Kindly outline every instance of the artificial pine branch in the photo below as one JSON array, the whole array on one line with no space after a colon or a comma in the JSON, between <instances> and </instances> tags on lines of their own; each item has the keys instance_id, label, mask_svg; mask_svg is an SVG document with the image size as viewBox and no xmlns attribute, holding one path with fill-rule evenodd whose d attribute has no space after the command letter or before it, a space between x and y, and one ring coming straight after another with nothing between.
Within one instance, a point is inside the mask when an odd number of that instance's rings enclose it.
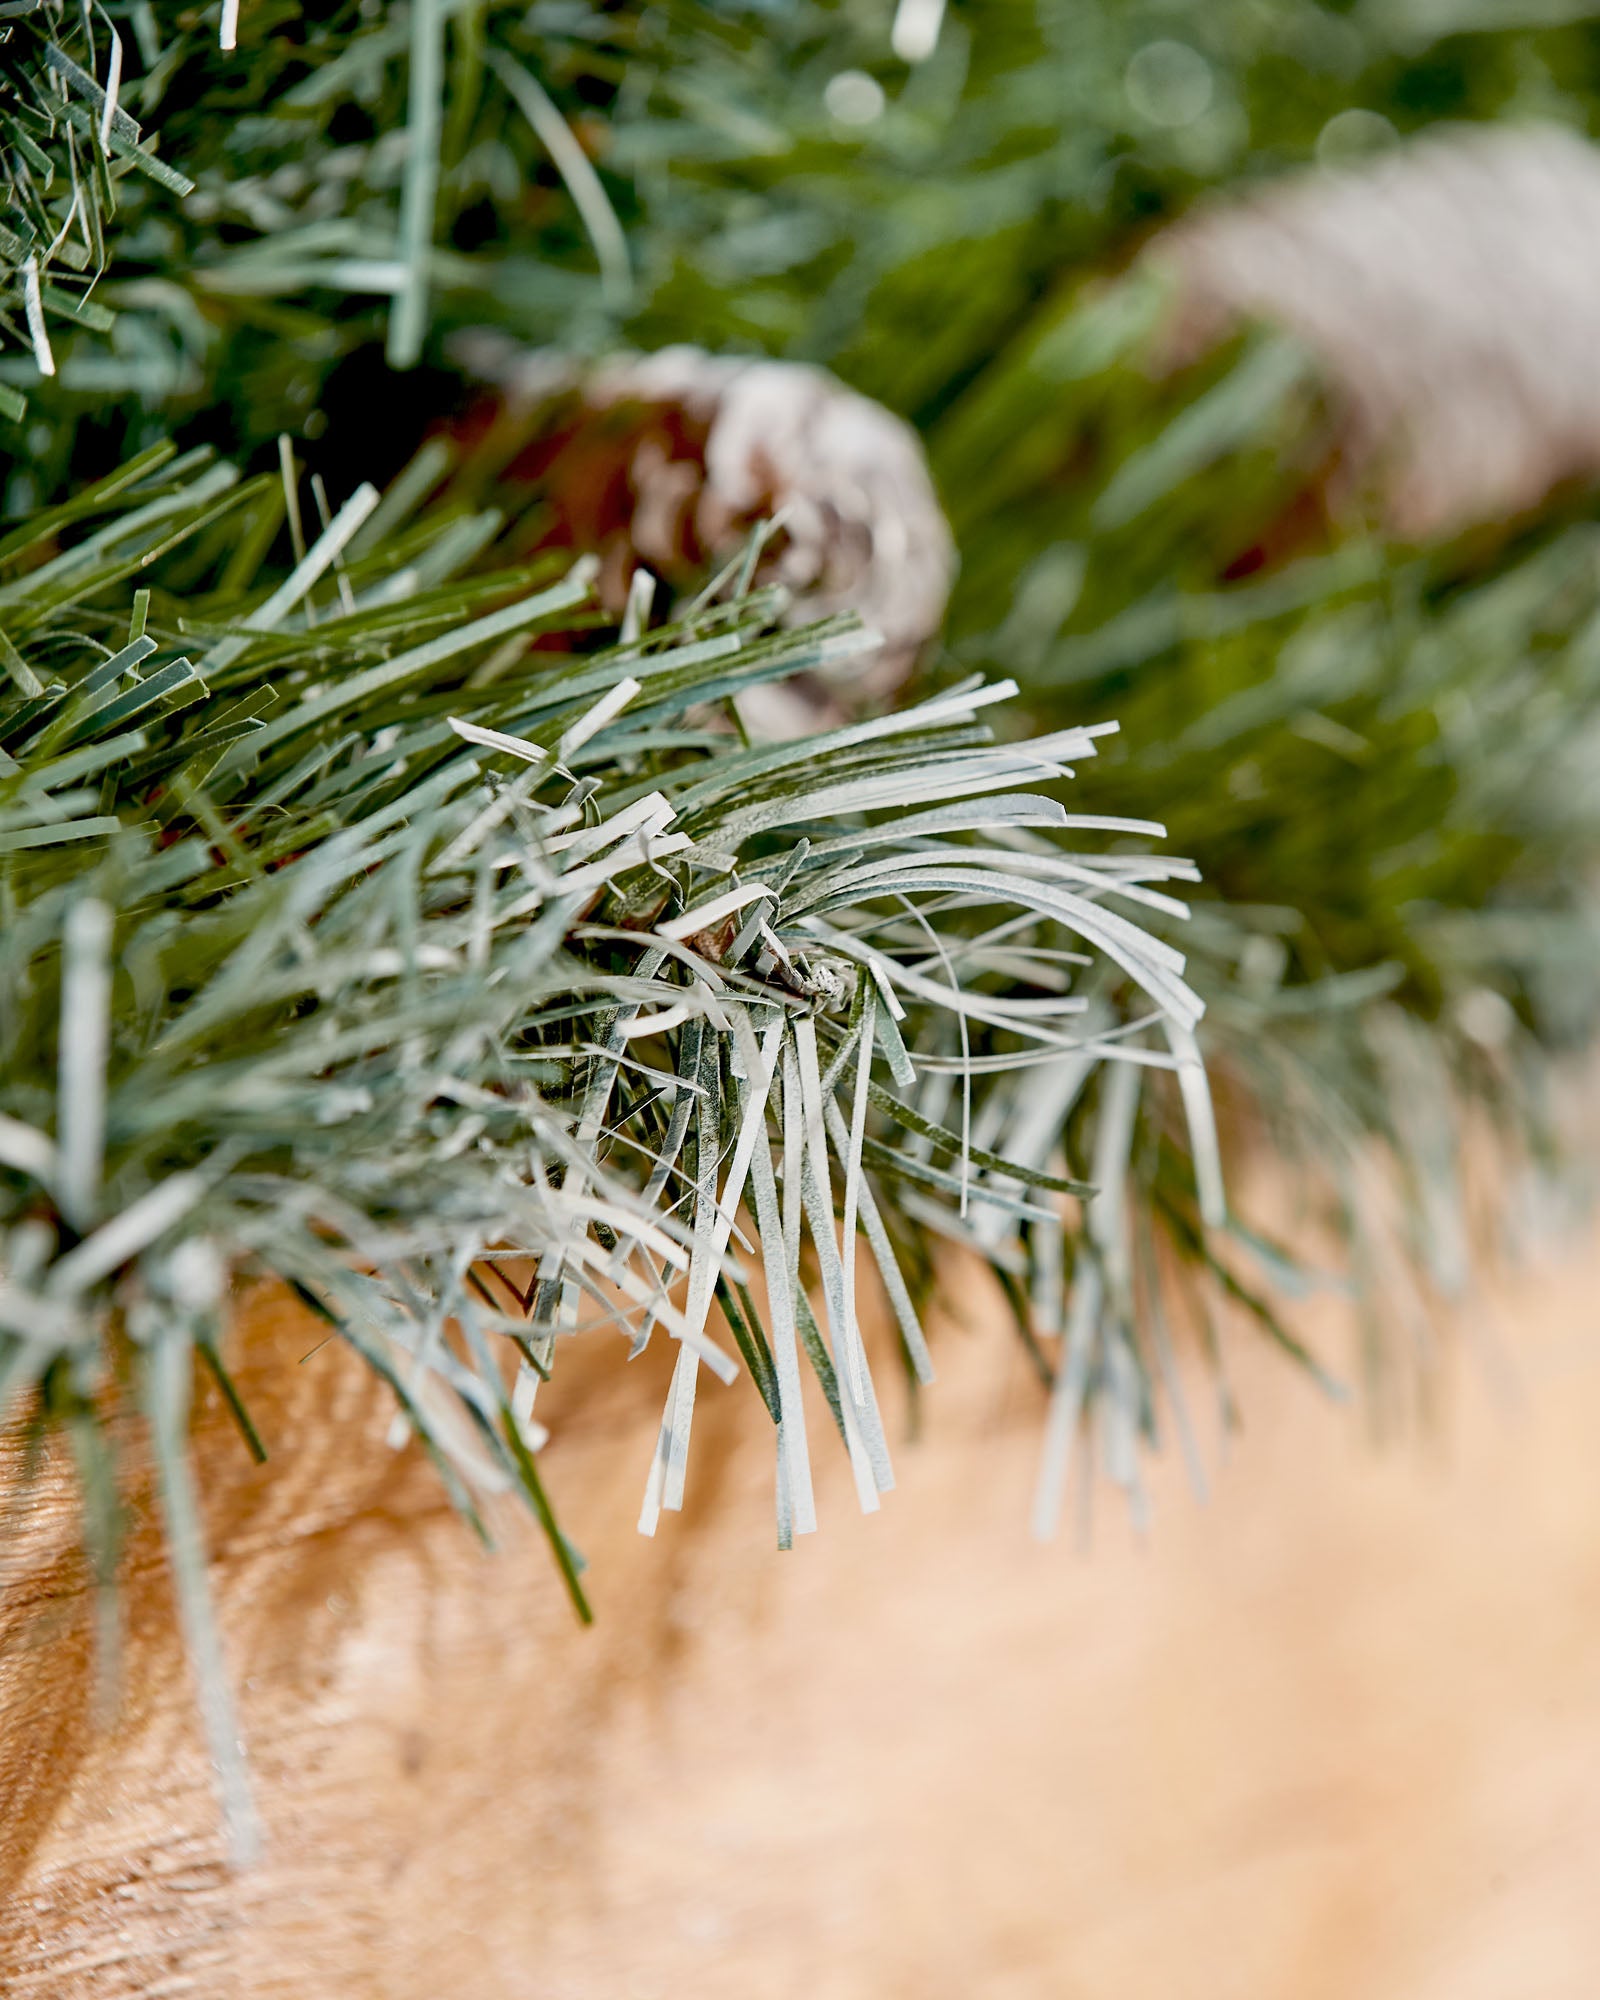
<instances>
[{"instance_id":1,"label":"artificial pine branch","mask_svg":"<svg viewBox=\"0 0 1600 2000\"><path fill-rule=\"evenodd\" d=\"M1037 1521L1048 1529L1090 1412L1129 1491L1164 1395L1185 1435L1150 1274L1157 1221L1279 1338L1289 1337L1224 1240L1216 1139L1193 1030L1203 993L1210 1038L1294 1148L1344 1177L1376 1134L1410 1171L1424 1256L1449 1248L1449 1145L1397 1115L1467 1080L1524 1109L1561 1031L1588 1029L1571 949L1594 833L1572 773L1589 755L1588 529L1546 529L1540 547L1410 552L1362 542L1239 575L1291 499L1319 389L1294 355L1257 344L1173 382L1144 365L1147 297L1135 284L1087 304L1078 285L1206 185L1351 142L1351 96L1398 125L1500 109L1540 61L1592 38L1589 26L1449 36L1475 9L1021 5L948 10L938 45L907 70L871 9L330 7L250 0L167 19L135 0L87 15L47 0L0 23L2 414L18 416L1 549L0 1166L7 1395L35 1386L78 1443L90 1502L109 1491L91 1414L110 1356L131 1356L156 1430L195 1656L212 1658L180 1421L191 1350L214 1351L233 1269L278 1272L385 1373L466 1511L478 1485L519 1487L581 1590L537 1473L536 1388L585 1314L680 1341L644 1520L682 1496L698 1366L733 1364L706 1330L742 1191L769 1285L765 1322L740 1298L740 1344L777 1423L779 1536L810 1525L796 1386L805 1352L871 1504L889 1473L887 1439L853 1312L852 1225L884 1273L912 1378L929 1372L915 1305L932 1237L953 1236L995 1260L1053 1390ZM338 368L352 356L441 357L451 328L487 322L582 355L678 342L825 362L929 436L964 555L950 642L913 710L778 747L740 740L742 695L855 655L847 628L782 632L775 599L751 595L612 642L563 562L506 563L500 522L471 500L419 510L438 468L364 495ZM1112 710L1137 718L1087 854L1038 801ZM1192 974L1113 905L1165 922L1193 871L1149 856L1145 812L1234 899L1196 904ZM1018 676L1050 739L997 745L972 666ZM230 468L284 428L312 438L323 490ZM1096 1183L1087 1228L1063 1231L1053 1196ZM808 1237L823 1279L820 1326L798 1277Z\"/></svg>"},{"instance_id":2,"label":"artificial pine branch","mask_svg":"<svg viewBox=\"0 0 1600 2000\"><path fill-rule=\"evenodd\" d=\"M682 1503L698 1370L740 1372L708 1320L717 1285L760 1265L769 1303L760 1339L748 1294L735 1331L778 1418L779 1539L815 1525L800 1387L801 1349L831 1386L864 1506L893 1484L891 1452L854 1301L856 1233L879 1268L918 1374L931 1364L893 1238L910 1215L1014 1262L1064 1221L1051 1195L1087 1185L985 1143L991 1087L1013 1070L1083 1079L1130 1062L1167 1069L1198 1015L1176 952L1128 919L1193 871L1150 852L1097 852L1103 822L1078 822L1035 789L1096 748L1086 730L1006 746L986 726L1008 688L977 683L803 740L742 746L731 717L744 693L870 644L848 620L781 632L770 592L712 599L679 621L614 641L586 617L590 571L497 567L459 509L390 509L359 487L289 573L252 574L236 558L289 512L280 483L168 447L12 533L0 550L0 612L9 677L0 717L0 1396L92 1411L114 1364L131 1368L154 1427L195 1660L214 1664L196 1502L180 1452L192 1353L219 1354L235 1275L270 1273L317 1307L388 1382L469 1518L482 1490L519 1489L546 1528L576 1602L582 1593L537 1470L536 1391L569 1337L611 1325L679 1348L640 1525ZM822 1272L822 1331L812 1337L799 1273L803 1243ZM530 1290L487 1276L512 1264L537 1270ZM207 1683L213 1734L225 1738L226 1697Z\"/></svg>"}]
</instances>

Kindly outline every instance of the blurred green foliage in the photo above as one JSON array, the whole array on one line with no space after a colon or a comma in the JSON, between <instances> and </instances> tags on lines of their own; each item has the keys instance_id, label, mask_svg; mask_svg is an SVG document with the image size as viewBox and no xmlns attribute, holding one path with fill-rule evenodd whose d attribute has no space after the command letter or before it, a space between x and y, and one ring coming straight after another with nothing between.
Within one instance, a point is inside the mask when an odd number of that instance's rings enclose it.
<instances>
[{"instance_id":1,"label":"blurred green foliage","mask_svg":"<svg viewBox=\"0 0 1600 2000\"><path fill-rule=\"evenodd\" d=\"M430 294L430 351L437 359L452 327L489 319L577 350L684 338L820 361L922 425L937 417L1066 274L1120 261L1143 232L1209 187L1372 145L1440 118L1550 116L1589 129L1600 89L1600 8L1579 0L1410 0L1338 7L1309 0L982 0L948 7L933 55L911 67L893 55L891 1L728 0L730 4L344 0L312 11L295 0L242 0L237 51L219 49L220 6L168 8L121 0L88 14L57 0L22 1L2 25L0 94L11 196L0 264L10 294L1 377L52 417L26 434L31 456L53 462L67 406L106 424L206 416L228 447L309 421L331 367L363 342L381 341L418 262ZM113 314L112 327L51 317L61 396L41 394L18 295L17 262L53 243L78 200L57 282ZM115 112L141 133L96 171L113 26L122 44ZM408 165L425 158L438 186L421 250L405 210ZM608 206L626 242L626 263L595 248L598 206ZM866 100L835 88L842 73L870 80ZM134 152L161 163L166 182L129 168ZM434 54L419 103L414 53ZM169 184L174 168L196 185L185 199Z\"/></svg>"}]
</instances>

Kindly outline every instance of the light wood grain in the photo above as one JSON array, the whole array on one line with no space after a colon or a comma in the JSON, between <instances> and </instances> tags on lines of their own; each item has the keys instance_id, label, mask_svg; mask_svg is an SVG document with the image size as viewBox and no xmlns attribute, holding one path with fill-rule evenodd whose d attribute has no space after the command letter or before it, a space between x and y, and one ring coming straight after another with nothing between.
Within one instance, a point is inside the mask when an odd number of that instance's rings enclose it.
<instances>
[{"instance_id":1,"label":"light wood grain","mask_svg":"<svg viewBox=\"0 0 1600 2000\"><path fill-rule=\"evenodd\" d=\"M1497 1407L1480 1372L1463 1370L1432 1442L1380 1456L1282 1365L1242 1345L1236 1358L1248 1424L1204 1509L1164 1472L1148 1547L1107 1507L1089 1555L1024 1534L1040 1409L978 1280L962 1287L970 1330L943 1329L925 1439L899 1450L900 1487L875 1521L855 1517L846 1467L821 1449L824 1533L784 1558L770 1548L770 1435L748 1390L703 1397L687 1514L646 1544L632 1530L662 1384L659 1365L570 1371L544 1467L592 1569L598 1629L575 1628L538 1537L515 1525L499 1555L483 1556L442 1503L428 1468L384 1447L385 1397L332 1345L273 1292L255 1294L236 1332L246 1386L277 1449L258 1473L210 1406L199 1422L218 1593L268 1839L258 1870L229 1873L149 1508L130 1555L128 1695L116 1729L97 1730L70 1480L53 1466L9 1539L0 1670L0 1990L21 2000L203 1995L206 2000L646 2000L1285 2000L1591 2000L1600 1971L1600 1370L1600 1247L1503 1287L1495 1301L1522 1388L1516 1409Z\"/></svg>"}]
</instances>

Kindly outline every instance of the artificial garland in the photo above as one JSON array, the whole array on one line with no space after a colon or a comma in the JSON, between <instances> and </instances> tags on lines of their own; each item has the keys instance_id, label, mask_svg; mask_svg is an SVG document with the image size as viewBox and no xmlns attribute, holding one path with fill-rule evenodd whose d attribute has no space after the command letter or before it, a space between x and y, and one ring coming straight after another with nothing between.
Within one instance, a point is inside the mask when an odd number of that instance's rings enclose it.
<instances>
[{"instance_id":1,"label":"artificial garland","mask_svg":"<svg viewBox=\"0 0 1600 2000\"><path fill-rule=\"evenodd\" d=\"M148 1406L219 1759L230 1753L182 1441L191 1356L224 1373L228 1275L258 1267L290 1280L382 1370L469 1512L474 1480L522 1487L578 1600L582 1584L537 1472L536 1387L565 1334L597 1317L681 1342L644 1520L682 1495L698 1367L733 1360L708 1325L714 1301L777 1429L779 1536L808 1524L794 1370L816 1370L869 1505L890 1456L852 1299L857 1232L883 1275L912 1379L928 1372L916 1307L938 1235L989 1256L1054 1397L1036 1519L1049 1528L1087 1411L1114 1427L1127 1469L1173 1378L1154 1316L1152 1222L1294 1345L1232 1253L1261 1247L1229 1221L1196 1031L1364 1228L1349 1178L1375 1138L1412 1179L1421 1258L1449 1283L1450 1103L1463 1082L1526 1118L1558 1044L1588 1030L1571 974L1595 832L1577 784L1593 704L1587 524L1417 554L1362 530L1291 562L1272 538L1307 489L1322 392L1300 354L1256 341L1166 376L1149 361L1159 301L1142 279L1102 283L1153 226L1216 180L1384 142L1386 129L1517 106L1542 65L1593 55L1589 26L1450 35L1450 9L1016 7L917 9L300 5L264 0L179 12L46 1L5 10L0 401L15 438L1 547L0 1153L7 1386L75 1439L101 1575L114 1567L116 1506L97 1400L120 1371ZM846 623L801 630L761 567L794 550L766 529L652 618L652 583L625 562L621 631L529 520L541 497L449 455L452 336L487 323L580 363L675 342L827 365L921 430L963 558L950 626L897 715L841 713L782 744L749 739L762 688L850 682L869 644ZM1133 722L1076 838L1061 805L1114 710ZM1165 933L1196 870L1150 846L1162 822L1211 887L1186 927L1187 968ZM402 418L392 371L426 360Z\"/></svg>"}]
</instances>

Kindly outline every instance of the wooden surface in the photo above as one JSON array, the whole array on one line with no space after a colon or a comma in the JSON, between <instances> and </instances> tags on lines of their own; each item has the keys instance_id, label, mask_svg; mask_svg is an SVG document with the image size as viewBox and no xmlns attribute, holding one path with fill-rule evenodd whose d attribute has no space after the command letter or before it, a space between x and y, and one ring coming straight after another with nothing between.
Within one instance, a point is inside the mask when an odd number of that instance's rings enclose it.
<instances>
[{"instance_id":1,"label":"wooden surface","mask_svg":"<svg viewBox=\"0 0 1600 2000\"><path fill-rule=\"evenodd\" d=\"M875 1521L857 1519L839 1455L821 1451L823 1534L785 1558L770 1549L770 1435L747 1388L702 1397L687 1513L650 1545L632 1531L662 1384L655 1356L571 1387L544 1464L572 1533L592 1558L598 1629L575 1628L537 1536L516 1527L499 1555L483 1556L443 1505L427 1467L385 1448L386 1399L334 1345L271 1292L254 1295L236 1332L246 1386L276 1451L259 1473L211 1408L200 1421L215 1575L268 1844L257 1870L228 1872L147 1496L129 1567L128 1689L115 1730L97 1729L70 1477L55 1464L9 1529L0 1628L0 1990L15 2000L275 1996L290 2000L1127 2000L1587 2000L1600 1982L1600 1367L1600 1248L1502 1290L1499 1326L1521 1382L1517 1408L1497 1407L1481 1375L1465 1372L1429 1445L1374 1457L1354 1425L1266 1355L1236 1348L1247 1426L1204 1509L1163 1471L1147 1547L1108 1503L1089 1552L1031 1544L1024 1527L1041 1411L976 1281L962 1291L975 1330L943 1329L926 1438L899 1451L900 1488Z\"/></svg>"}]
</instances>

